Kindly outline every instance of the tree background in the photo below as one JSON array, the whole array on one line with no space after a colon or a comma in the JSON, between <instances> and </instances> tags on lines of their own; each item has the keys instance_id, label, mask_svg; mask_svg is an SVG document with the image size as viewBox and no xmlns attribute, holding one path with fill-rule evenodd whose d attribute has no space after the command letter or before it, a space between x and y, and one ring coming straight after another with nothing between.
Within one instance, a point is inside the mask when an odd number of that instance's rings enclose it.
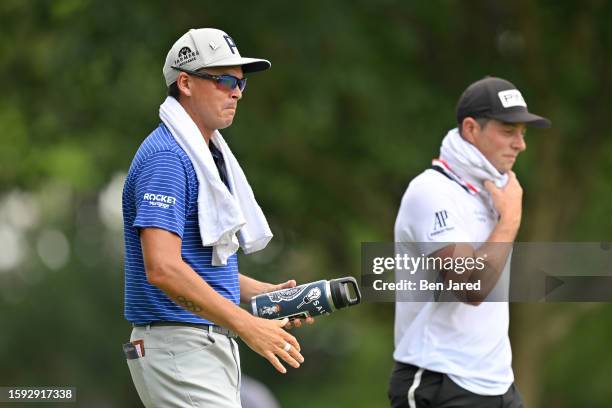
<instances>
[{"instance_id":1,"label":"tree background","mask_svg":"<svg viewBox=\"0 0 612 408\"><path fill-rule=\"evenodd\" d=\"M78 406L97 407L140 406L119 346L129 337L130 326L123 318L123 247L120 200L123 179L138 145L158 124L157 110L166 94L161 69L170 45L190 27L218 27L230 33L243 55L271 59L272 70L252 76L233 125L223 132L241 162L276 235L272 244L260 254L239 258L242 272L263 280L283 281L290 277L302 282L359 274L360 242L392 240L396 211L408 182L430 164L446 131L454 126L454 105L466 85L489 74L508 78L520 88L532 111L551 117L554 128L528 132L528 147L515 168L526 194L520 241L609 241L612 222L609 212L612 195L612 145L608 123L611 107L612 3L604 0L566 1L391 1L229 2L192 1L174 2L75 0L5 0L0 3L0 69L4 91L0 105L0 385L61 385L78 387ZM283 377L242 343L243 371L268 385L285 407L384 407L393 346L393 304L365 304L319 320L316 325L296 331L307 362ZM515 375L529 407L609 407L612 378L612 307L607 304L513 304L511 320Z\"/></svg>"}]
</instances>

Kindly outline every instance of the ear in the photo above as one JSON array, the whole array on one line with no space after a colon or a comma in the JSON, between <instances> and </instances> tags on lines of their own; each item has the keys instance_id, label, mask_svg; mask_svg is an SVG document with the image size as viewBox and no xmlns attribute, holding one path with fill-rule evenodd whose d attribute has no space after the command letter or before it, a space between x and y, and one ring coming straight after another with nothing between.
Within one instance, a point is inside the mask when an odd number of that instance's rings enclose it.
<instances>
[{"instance_id":1,"label":"ear","mask_svg":"<svg viewBox=\"0 0 612 408\"><path fill-rule=\"evenodd\" d=\"M478 135L480 131L480 126L474 118L470 117L465 117L461 125L462 135L465 140L473 144L474 144Z\"/></svg>"},{"instance_id":2,"label":"ear","mask_svg":"<svg viewBox=\"0 0 612 408\"><path fill-rule=\"evenodd\" d=\"M186 96L191 96L191 92L190 87L191 83L190 80L189 75L183 72L179 72L176 83L178 88L180 92Z\"/></svg>"}]
</instances>

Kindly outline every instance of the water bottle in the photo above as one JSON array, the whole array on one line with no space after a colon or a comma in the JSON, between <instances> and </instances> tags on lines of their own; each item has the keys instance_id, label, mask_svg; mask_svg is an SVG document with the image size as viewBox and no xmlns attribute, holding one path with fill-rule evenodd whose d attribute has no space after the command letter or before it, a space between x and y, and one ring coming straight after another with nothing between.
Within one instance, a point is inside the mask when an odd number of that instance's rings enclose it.
<instances>
[{"instance_id":1,"label":"water bottle","mask_svg":"<svg viewBox=\"0 0 612 408\"><path fill-rule=\"evenodd\" d=\"M251 299L252 313L256 316L268 319L282 319L286 317L291 320L299 318L305 319L310 316L316 316L326 314L345 307L360 304L361 296L356 280L351 276L332 280L321 280L294 287L257 295ZM353 287L355 294L353 299L348 289L349 285Z\"/></svg>"}]
</instances>

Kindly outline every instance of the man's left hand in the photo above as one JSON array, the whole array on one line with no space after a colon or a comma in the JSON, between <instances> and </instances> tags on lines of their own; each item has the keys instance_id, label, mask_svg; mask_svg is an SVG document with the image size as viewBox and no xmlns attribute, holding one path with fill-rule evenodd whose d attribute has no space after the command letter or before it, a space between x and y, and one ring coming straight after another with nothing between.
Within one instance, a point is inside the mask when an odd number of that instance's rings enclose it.
<instances>
[{"instance_id":1,"label":"man's left hand","mask_svg":"<svg viewBox=\"0 0 612 408\"><path fill-rule=\"evenodd\" d=\"M284 327L284 329L290 329L294 327L298 328L302 326L303 322L310 324L314 324L314 318L310 316L305 319L297 318L288 322ZM283 283L275 285L271 285L271 286L268 290L269 292L274 291L291 288L296 286L297 284L295 280L291 279Z\"/></svg>"}]
</instances>

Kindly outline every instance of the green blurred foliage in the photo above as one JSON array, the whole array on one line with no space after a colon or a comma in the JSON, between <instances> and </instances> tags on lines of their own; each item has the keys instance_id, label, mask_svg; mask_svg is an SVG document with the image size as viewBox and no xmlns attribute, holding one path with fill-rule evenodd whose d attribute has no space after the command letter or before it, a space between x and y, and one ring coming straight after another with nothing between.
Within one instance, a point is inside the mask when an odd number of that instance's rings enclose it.
<instances>
[{"instance_id":1,"label":"green blurred foliage","mask_svg":"<svg viewBox=\"0 0 612 408\"><path fill-rule=\"evenodd\" d=\"M0 274L0 385L77 385L80 407L139 406L119 347L131 330L122 317L123 278L120 231L109 229L98 214L99 194L118 171L125 173L139 144L158 123L157 110L165 95L161 69L168 49L189 27L223 28L235 39L243 55L270 58L273 69L252 77L233 126L223 132L241 162L276 234L275 242L261 254L241 258L241 271L262 280L281 281L293 276L301 282L358 274L361 241L391 241L396 210L407 182L430 164L446 131L454 125L454 104L466 85L488 73L511 79L522 91L532 110L552 118L555 127L548 131L529 131L528 148L516 169L525 190L525 220L521 240L607 240L612 229L609 204L612 197L612 145L607 126L611 95L612 3L604 1L437 1L235 2L185 1L180 3L84 0L5 0L0 3L0 73L4 81L0 113L0 192L31 191L40 205L40 223L25 235L29 255L18 270ZM392 364L393 306L368 304L319 320L315 326L296 331L308 362L299 370L280 377L265 361L242 346L244 371L269 385L286 407L386 407L386 386ZM534 406L558 407L607 406L612 369L607 348L612 332L608 305L564 324L567 330L542 351L541 367L530 384L541 391ZM36 256L40 231L51 227L66 234L71 248L69 263L53 272ZM538 333L513 331L513 338L527 340ZM555 315L571 315L569 306L554 309ZM515 358L523 351L514 346Z\"/></svg>"},{"instance_id":2,"label":"green blurred foliage","mask_svg":"<svg viewBox=\"0 0 612 408\"><path fill-rule=\"evenodd\" d=\"M608 407L611 393L610 384L612 361L612 353L608 352L610 341L610 328L612 324L612 306L608 304L579 319L546 353L552 357L543 373L546 380L543 384L548 406L552 406L560 408L585 406L583 407L601 408Z\"/></svg>"}]
</instances>

